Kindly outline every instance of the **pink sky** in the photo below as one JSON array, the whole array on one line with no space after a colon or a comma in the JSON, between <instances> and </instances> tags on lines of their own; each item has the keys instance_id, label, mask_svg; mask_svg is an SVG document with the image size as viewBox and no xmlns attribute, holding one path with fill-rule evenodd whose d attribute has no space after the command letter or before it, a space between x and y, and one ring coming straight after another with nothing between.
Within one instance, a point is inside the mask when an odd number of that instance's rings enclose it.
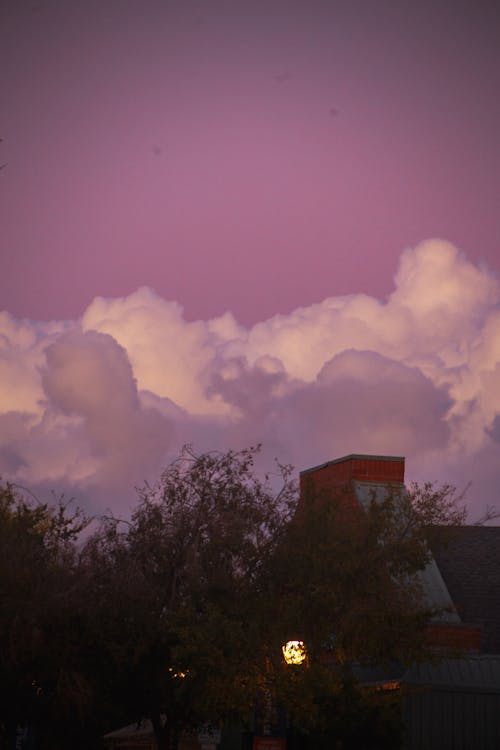
<instances>
[{"instance_id":1,"label":"pink sky","mask_svg":"<svg viewBox=\"0 0 500 750\"><path fill-rule=\"evenodd\" d=\"M6 0L0 9L1 161L9 164L0 174L1 249L0 304L17 316L43 319L78 316L95 295L120 296L146 284L183 305L189 320L232 311L242 323L253 322L332 295L362 291L382 296L390 292L390 279L401 251L428 237L441 236L497 270L500 229L500 79L500 26L490 4L359 2L257 2L114 0L17 2Z\"/></svg>"},{"instance_id":2,"label":"pink sky","mask_svg":"<svg viewBox=\"0 0 500 750\"><path fill-rule=\"evenodd\" d=\"M125 503L123 490L155 474L185 439L203 447L236 447L264 440L267 452L302 468L350 452L406 454L409 475L476 486L475 506L498 502L500 425L499 239L500 235L500 25L493 4L253 1L50 0L30 3L6 0L0 6L1 121L0 176L0 341L0 473L36 487L65 487L99 506L105 493L111 504Z\"/></svg>"}]
</instances>

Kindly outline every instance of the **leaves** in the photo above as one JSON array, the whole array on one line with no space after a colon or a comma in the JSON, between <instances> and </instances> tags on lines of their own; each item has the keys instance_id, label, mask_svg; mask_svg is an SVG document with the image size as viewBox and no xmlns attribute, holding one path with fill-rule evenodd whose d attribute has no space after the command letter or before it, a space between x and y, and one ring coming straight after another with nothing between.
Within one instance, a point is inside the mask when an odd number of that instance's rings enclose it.
<instances>
[{"instance_id":1,"label":"leaves","mask_svg":"<svg viewBox=\"0 0 500 750\"><path fill-rule=\"evenodd\" d=\"M90 700L89 685L83 673L81 633L74 633L79 594L78 573L78 559L75 542L88 521L78 508L74 508L62 498L52 506L41 502L10 484L0 485L0 639L3 647L0 653L0 724L7 733L19 723L50 727L56 714L61 729L66 710L77 710L83 718L83 708Z\"/></svg>"},{"instance_id":2,"label":"leaves","mask_svg":"<svg viewBox=\"0 0 500 750\"><path fill-rule=\"evenodd\" d=\"M143 486L129 526L108 518L86 547L86 559L100 597L100 629L108 643L114 670L120 674L126 703L158 725L157 740L163 743L183 729L236 712L246 712L255 694L255 681L264 662L265 577L268 573L271 557L296 504L296 490L289 467L278 465L279 486L276 491L256 477L253 466L259 447L236 452L196 454L188 445L154 485ZM166 716L167 728L159 721L160 714Z\"/></svg>"},{"instance_id":3,"label":"leaves","mask_svg":"<svg viewBox=\"0 0 500 750\"><path fill-rule=\"evenodd\" d=\"M188 445L154 484L142 487L130 521L103 516L97 531L80 544L80 535L88 520L62 497L51 505L41 503L11 485L0 486L0 636L3 647L0 662L0 723L33 722L44 729L50 747L58 746L50 731L56 725L63 745L76 747L78 728L102 719L110 730L121 720L151 718L160 748L173 747L184 729L234 716L250 716L258 694L273 695L287 708L291 721L318 739L325 726L325 711L349 712L353 694L348 665L354 661L372 663L421 658L425 653L422 634L430 613L417 575L429 561L428 538L464 523L463 497L450 486L389 486L373 492L363 507L354 506L344 490L305 493L299 504L291 467L277 463L275 474L259 480L254 467L259 448L197 455ZM286 667L280 647L288 640L305 642L308 666ZM359 712L372 710L357 696Z\"/></svg>"},{"instance_id":4,"label":"leaves","mask_svg":"<svg viewBox=\"0 0 500 750\"><path fill-rule=\"evenodd\" d=\"M276 556L274 572L270 579L270 599L278 603L275 615L286 626L287 637L305 640L311 659L321 660L325 644L334 636L337 652L349 661L368 661L375 662L417 658L424 651L423 630L432 612L425 600L421 580L417 575L429 562L429 534L443 534L443 526L452 527L465 521L465 513L460 506L462 498L450 486L438 487L428 484L421 487L412 484L409 492L396 484L373 493L365 508L347 512L345 508L352 508L350 488L312 493L303 497L296 516L288 526L282 547Z\"/></svg>"}]
</instances>

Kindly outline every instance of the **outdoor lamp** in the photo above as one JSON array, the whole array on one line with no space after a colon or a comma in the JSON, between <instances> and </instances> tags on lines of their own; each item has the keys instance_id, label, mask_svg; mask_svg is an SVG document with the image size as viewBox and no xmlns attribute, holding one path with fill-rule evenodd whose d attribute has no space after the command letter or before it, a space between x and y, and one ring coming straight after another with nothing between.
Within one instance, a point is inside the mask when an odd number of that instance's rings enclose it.
<instances>
[{"instance_id":1,"label":"outdoor lamp","mask_svg":"<svg viewBox=\"0 0 500 750\"><path fill-rule=\"evenodd\" d=\"M303 641L297 640L292 640L286 642L282 647L282 652L286 663L289 664L300 665L306 660L307 656L305 647Z\"/></svg>"}]
</instances>

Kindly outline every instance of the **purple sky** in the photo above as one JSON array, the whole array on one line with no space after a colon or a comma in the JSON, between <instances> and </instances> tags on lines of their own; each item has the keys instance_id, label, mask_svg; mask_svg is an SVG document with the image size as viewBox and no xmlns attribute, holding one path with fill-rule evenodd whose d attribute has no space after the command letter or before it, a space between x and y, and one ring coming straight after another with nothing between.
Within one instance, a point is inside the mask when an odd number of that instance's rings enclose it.
<instances>
[{"instance_id":1,"label":"purple sky","mask_svg":"<svg viewBox=\"0 0 500 750\"><path fill-rule=\"evenodd\" d=\"M0 191L2 272L0 278L0 304L17 316L45 319L78 316L95 295L122 296L145 284L183 305L188 319L203 318L230 310L245 324L335 295L362 291L382 297L390 291L390 279L401 250L431 236L444 237L473 258L498 268L498 238L500 234L500 33L493 3L295 2L101 0L3 1L0 12L1 157L9 166L1 172Z\"/></svg>"},{"instance_id":2,"label":"purple sky","mask_svg":"<svg viewBox=\"0 0 500 750\"><path fill-rule=\"evenodd\" d=\"M103 492L118 507L125 490L155 472L185 439L204 447L236 447L263 440L270 454L303 467L351 452L406 454L410 476L476 486L476 507L498 501L500 426L500 247L500 20L493 3L283 1L5 0L0 5L0 165L0 285L0 386L0 473L31 485L64 487L99 505ZM134 430L138 440L123 441L124 434ZM420 243L436 236L445 242Z\"/></svg>"}]
</instances>

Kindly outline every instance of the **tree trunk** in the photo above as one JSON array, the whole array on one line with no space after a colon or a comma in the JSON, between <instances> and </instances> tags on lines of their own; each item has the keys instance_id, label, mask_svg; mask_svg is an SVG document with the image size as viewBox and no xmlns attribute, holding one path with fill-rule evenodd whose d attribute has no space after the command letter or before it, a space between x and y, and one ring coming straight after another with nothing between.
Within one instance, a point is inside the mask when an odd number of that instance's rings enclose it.
<instances>
[{"instance_id":1,"label":"tree trunk","mask_svg":"<svg viewBox=\"0 0 500 750\"><path fill-rule=\"evenodd\" d=\"M157 716L152 719L153 727L158 750L178 750L179 742L179 728L167 720L164 723L161 716Z\"/></svg>"}]
</instances>

